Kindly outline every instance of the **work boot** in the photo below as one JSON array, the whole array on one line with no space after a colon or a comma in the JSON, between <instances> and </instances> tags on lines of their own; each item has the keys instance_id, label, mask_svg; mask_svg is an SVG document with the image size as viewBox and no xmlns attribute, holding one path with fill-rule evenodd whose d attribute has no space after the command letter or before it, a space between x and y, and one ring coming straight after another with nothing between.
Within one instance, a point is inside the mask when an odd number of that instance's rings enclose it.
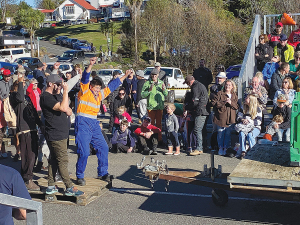
<instances>
[{"instance_id":1,"label":"work boot","mask_svg":"<svg viewBox=\"0 0 300 225\"><path fill-rule=\"evenodd\" d=\"M33 182L32 179L28 181L26 183L25 181L25 186L26 186L28 190L33 191L40 191L40 187Z\"/></svg>"},{"instance_id":2,"label":"work boot","mask_svg":"<svg viewBox=\"0 0 300 225\"><path fill-rule=\"evenodd\" d=\"M86 184L86 182L84 178L77 178L77 184L81 186L85 186Z\"/></svg>"},{"instance_id":3,"label":"work boot","mask_svg":"<svg viewBox=\"0 0 300 225\"><path fill-rule=\"evenodd\" d=\"M111 176L109 173L103 176L98 176L97 179L98 179L109 182L113 180L115 178L112 174Z\"/></svg>"},{"instance_id":4,"label":"work boot","mask_svg":"<svg viewBox=\"0 0 300 225\"><path fill-rule=\"evenodd\" d=\"M189 154L189 155L194 156L199 155L204 152L198 150L194 150L194 151Z\"/></svg>"},{"instance_id":5,"label":"work boot","mask_svg":"<svg viewBox=\"0 0 300 225\"><path fill-rule=\"evenodd\" d=\"M150 155L157 155L157 148L158 147L154 146L152 152L151 150Z\"/></svg>"},{"instance_id":6,"label":"work boot","mask_svg":"<svg viewBox=\"0 0 300 225\"><path fill-rule=\"evenodd\" d=\"M34 172L40 172L42 170L43 162L38 162L35 168L34 167Z\"/></svg>"},{"instance_id":7,"label":"work boot","mask_svg":"<svg viewBox=\"0 0 300 225\"><path fill-rule=\"evenodd\" d=\"M143 152L144 155L149 155L150 153L150 149L148 147L144 149Z\"/></svg>"}]
</instances>

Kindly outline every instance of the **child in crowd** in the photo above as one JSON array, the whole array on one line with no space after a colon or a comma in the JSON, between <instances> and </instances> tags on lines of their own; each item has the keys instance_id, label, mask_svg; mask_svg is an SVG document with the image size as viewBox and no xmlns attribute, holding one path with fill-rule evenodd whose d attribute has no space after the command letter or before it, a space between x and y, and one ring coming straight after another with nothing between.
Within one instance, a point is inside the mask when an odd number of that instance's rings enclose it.
<instances>
[{"instance_id":1,"label":"child in crowd","mask_svg":"<svg viewBox=\"0 0 300 225\"><path fill-rule=\"evenodd\" d=\"M120 121L120 128L115 131L112 138L111 137L112 151L117 153L121 152L125 152L129 153L133 152L133 151L135 147L135 141L131 134L131 132L128 128L129 122L125 119L124 119Z\"/></svg>"},{"instance_id":2,"label":"child in crowd","mask_svg":"<svg viewBox=\"0 0 300 225\"><path fill-rule=\"evenodd\" d=\"M180 144L178 138L178 133L179 125L178 120L174 113L174 112L176 108L174 104L173 104L170 103L165 106L167 114L165 116L165 126L167 139L168 145L168 152L164 154L169 155L173 155L173 146L175 145L176 150L174 154L175 155L179 155L180 153Z\"/></svg>"},{"instance_id":3,"label":"child in crowd","mask_svg":"<svg viewBox=\"0 0 300 225\"><path fill-rule=\"evenodd\" d=\"M254 126L254 121L249 114L244 114L242 119L244 119L250 122L246 124L247 123L241 122L235 125L235 130L239 133L241 131L247 135L247 134L253 130ZM242 113L238 113L238 116L242 115L240 114Z\"/></svg>"},{"instance_id":4,"label":"child in crowd","mask_svg":"<svg viewBox=\"0 0 300 225\"><path fill-rule=\"evenodd\" d=\"M149 117L145 117L143 120L142 125L137 128L134 132L138 137L139 139L140 144L142 148L143 154L147 155L151 154L152 155L157 155L158 135L161 131L160 129L155 126L151 124L151 118Z\"/></svg>"},{"instance_id":5,"label":"child in crowd","mask_svg":"<svg viewBox=\"0 0 300 225\"><path fill-rule=\"evenodd\" d=\"M126 106L120 106L118 109L118 115L115 116L114 121L114 127L113 134L115 130L115 129L120 127L119 126L121 121L121 120L125 119L129 122L128 125L129 127L132 120L132 119L130 115L126 112L125 107Z\"/></svg>"},{"instance_id":6,"label":"child in crowd","mask_svg":"<svg viewBox=\"0 0 300 225\"><path fill-rule=\"evenodd\" d=\"M281 115L275 115L273 118L271 123L267 126L266 131L263 137L263 139L266 139L272 141L272 137L274 134L279 132L279 130L278 126L275 125L280 125L283 121L283 116Z\"/></svg>"}]
</instances>

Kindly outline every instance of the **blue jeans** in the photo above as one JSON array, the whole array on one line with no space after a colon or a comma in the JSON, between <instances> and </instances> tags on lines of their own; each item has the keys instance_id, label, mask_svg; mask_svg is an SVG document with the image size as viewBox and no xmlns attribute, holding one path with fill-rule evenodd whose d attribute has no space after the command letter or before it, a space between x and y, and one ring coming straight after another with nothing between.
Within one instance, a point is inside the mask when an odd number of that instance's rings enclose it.
<instances>
[{"instance_id":1,"label":"blue jeans","mask_svg":"<svg viewBox=\"0 0 300 225\"><path fill-rule=\"evenodd\" d=\"M251 149L256 143L256 138L260 133L260 129L256 128L253 129L253 130L246 135L242 132L239 133L239 140L240 146L238 154L240 154L242 152L246 152L246 140L248 140L249 146Z\"/></svg>"},{"instance_id":2,"label":"blue jeans","mask_svg":"<svg viewBox=\"0 0 300 225\"><path fill-rule=\"evenodd\" d=\"M277 133L278 135L278 141L282 141L283 139L283 134L285 130L285 141L290 142L290 128L286 128L288 129L279 129L279 132Z\"/></svg>"},{"instance_id":3,"label":"blue jeans","mask_svg":"<svg viewBox=\"0 0 300 225\"><path fill-rule=\"evenodd\" d=\"M175 147L181 146L180 145L178 137L178 133L174 131L172 132L167 132L167 139L168 147L173 147L171 146L175 145Z\"/></svg>"},{"instance_id":4,"label":"blue jeans","mask_svg":"<svg viewBox=\"0 0 300 225\"><path fill-rule=\"evenodd\" d=\"M197 140L197 145L196 149L200 151L203 151L203 141L202 132L207 116L196 116L195 119L194 133L195 133Z\"/></svg>"},{"instance_id":5,"label":"blue jeans","mask_svg":"<svg viewBox=\"0 0 300 225\"><path fill-rule=\"evenodd\" d=\"M231 133L232 127L235 125L231 125L228 127L223 127L217 126L218 136L217 134L217 139L219 148L223 148L226 149L230 147L231 147Z\"/></svg>"}]
</instances>

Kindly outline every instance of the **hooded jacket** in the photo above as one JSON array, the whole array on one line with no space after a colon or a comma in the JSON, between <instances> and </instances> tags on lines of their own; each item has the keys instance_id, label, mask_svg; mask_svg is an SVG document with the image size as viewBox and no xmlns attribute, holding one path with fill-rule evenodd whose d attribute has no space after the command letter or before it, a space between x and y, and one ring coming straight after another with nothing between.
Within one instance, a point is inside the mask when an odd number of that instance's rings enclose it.
<instances>
[{"instance_id":1,"label":"hooded jacket","mask_svg":"<svg viewBox=\"0 0 300 225\"><path fill-rule=\"evenodd\" d=\"M36 97L34 92L33 87L34 84L30 84L26 91L26 95L30 98L32 103L36 110L37 110L37 106ZM37 87L38 94L41 95L41 90L38 88Z\"/></svg>"}]
</instances>

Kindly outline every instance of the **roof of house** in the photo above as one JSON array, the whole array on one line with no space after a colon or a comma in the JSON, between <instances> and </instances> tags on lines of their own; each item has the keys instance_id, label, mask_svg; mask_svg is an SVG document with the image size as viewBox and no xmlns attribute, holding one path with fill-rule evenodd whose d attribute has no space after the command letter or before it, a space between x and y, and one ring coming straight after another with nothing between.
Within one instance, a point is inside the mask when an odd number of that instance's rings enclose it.
<instances>
[{"instance_id":1,"label":"roof of house","mask_svg":"<svg viewBox=\"0 0 300 225\"><path fill-rule=\"evenodd\" d=\"M41 9L39 10L43 13L50 13L54 12L54 9Z\"/></svg>"},{"instance_id":2,"label":"roof of house","mask_svg":"<svg viewBox=\"0 0 300 225\"><path fill-rule=\"evenodd\" d=\"M77 3L86 9L91 10L98 10L87 2L88 1L83 0L72 0Z\"/></svg>"}]
</instances>

